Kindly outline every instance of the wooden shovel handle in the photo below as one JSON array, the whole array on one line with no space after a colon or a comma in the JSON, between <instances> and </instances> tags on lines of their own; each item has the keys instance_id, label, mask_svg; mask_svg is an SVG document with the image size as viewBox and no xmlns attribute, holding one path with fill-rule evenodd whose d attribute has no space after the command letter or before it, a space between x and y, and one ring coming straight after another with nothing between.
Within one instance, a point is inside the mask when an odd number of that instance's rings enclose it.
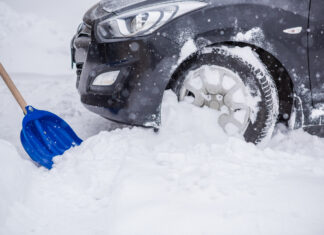
<instances>
[{"instance_id":1,"label":"wooden shovel handle","mask_svg":"<svg viewBox=\"0 0 324 235\"><path fill-rule=\"evenodd\" d=\"M26 108L27 104L26 102L17 88L1 63L0 64L0 75L3 79L7 86L18 103L26 116L27 113Z\"/></svg>"}]
</instances>

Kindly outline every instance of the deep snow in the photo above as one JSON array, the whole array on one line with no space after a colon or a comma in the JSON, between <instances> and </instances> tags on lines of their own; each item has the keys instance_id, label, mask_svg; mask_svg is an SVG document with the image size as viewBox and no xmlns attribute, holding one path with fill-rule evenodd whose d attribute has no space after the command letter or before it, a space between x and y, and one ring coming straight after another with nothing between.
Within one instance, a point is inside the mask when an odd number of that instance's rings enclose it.
<instances>
[{"instance_id":1,"label":"deep snow","mask_svg":"<svg viewBox=\"0 0 324 235\"><path fill-rule=\"evenodd\" d=\"M31 163L19 144L19 135L22 113L2 82L0 82L0 185L0 235L27 234L99 234L123 235L182 234L249 234L324 235L324 140L307 134L300 130L289 132L281 128L266 147L260 148L233 137L227 137L218 125L212 125L218 114L210 110L196 108L185 102L178 104L174 94L167 92L164 99L162 110L163 127L158 134L149 129L135 128L114 129L118 126L87 111L80 103L75 87L75 76L68 68L68 36L63 30L56 33L64 38L60 41L48 36L49 43L33 43L33 34L22 34L18 40L31 43L27 49L21 45L15 48L14 43L18 41L12 29L19 26L19 30L25 29L17 23L6 24L17 12L0 1L0 19L0 32L6 37L0 40L0 60L13 74L13 78L27 100L38 108L50 110L64 118L85 141L80 147L68 151L64 156L56 158L53 171L48 171ZM37 25L31 24L31 32L43 32L38 24L48 26L44 32L51 32L52 24L64 27L60 21L52 22L37 14ZM18 55L24 56L35 51L30 60L22 60ZM26 15L19 15L18 19L26 19Z\"/></svg>"}]
</instances>

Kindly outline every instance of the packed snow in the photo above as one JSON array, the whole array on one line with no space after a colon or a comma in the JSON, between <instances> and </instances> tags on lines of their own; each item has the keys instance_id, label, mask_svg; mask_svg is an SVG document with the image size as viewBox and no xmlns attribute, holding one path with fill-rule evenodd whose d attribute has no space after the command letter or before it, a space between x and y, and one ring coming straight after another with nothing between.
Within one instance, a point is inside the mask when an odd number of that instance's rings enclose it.
<instances>
[{"instance_id":1,"label":"packed snow","mask_svg":"<svg viewBox=\"0 0 324 235\"><path fill-rule=\"evenodd\" d=\"M324 139L309 135L300 130L290 132L281 127L277 128L276 133L267 146L259 147L235 137L228 137L217 124L218 113L206 108L197 108L186 102L178 103L176 96L170 91L166 92L162 107L163 126L158 134L149 129L122 127L87 111L81 104L75 86L75 74L68 70L69 60L68 55L70 35L66 34L66 23L45 18L38 12L33 13L37 20L29 25L30 31L38 34L22 34L16 37L19 30L25 30L21 22L14 23L11 19L27 19L26 15L8 0L0 3L0 61L5 65L28 102L38 108L52 111L66 120L85 141L80 147L75 148L56 158L53 170L49 171L33 164L20 145L19 136L23 114L5 86L0 82L0 170L0 235L36 234L125 235L165 235L197 234L212 235L218 234L307 235L324 235ZM54 26L62 40L49 36L41 42L40 33L52 32ZM71 14L71 22L77 21L78 15ZM32 42L24 48L21 42ZM61 0L56 4L59 9Z\"/></svg>"}]
</instances>

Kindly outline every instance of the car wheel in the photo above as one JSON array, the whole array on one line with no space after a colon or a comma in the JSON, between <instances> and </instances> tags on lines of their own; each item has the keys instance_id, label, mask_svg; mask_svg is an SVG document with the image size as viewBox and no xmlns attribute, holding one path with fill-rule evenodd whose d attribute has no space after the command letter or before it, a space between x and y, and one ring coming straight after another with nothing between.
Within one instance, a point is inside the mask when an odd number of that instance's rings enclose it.
<instances>
[{"instance_id":1,"label":"car wheel","mask_svg":"<svg viewBox=\"0 0 324 235\"><path fill-rule=\"evenodd\" d=\"M173 91L177 94L179 101L183 101L188 97L192 97L191 102L196 106L201 107L206 106L220 112L218 120L219 124L225 132L231 135L240 135L244 137L247 142L251 142L257 144L270 138L272 134L277 120L279 103L277 90L271 76L256 54L248 47L243 48L239 47L224 47L219 47L207 48L196 55L194 60L191 60L184 65L179 67L176 80L172 86Z\"/></svg>"}]
</instances>

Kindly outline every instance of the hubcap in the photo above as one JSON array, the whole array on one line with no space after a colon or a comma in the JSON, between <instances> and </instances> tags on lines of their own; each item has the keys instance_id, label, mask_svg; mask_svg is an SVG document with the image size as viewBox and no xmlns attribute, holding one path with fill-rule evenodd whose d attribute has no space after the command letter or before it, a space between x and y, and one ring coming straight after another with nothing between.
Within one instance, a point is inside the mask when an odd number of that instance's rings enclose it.
<instances>
[{"instance_id":1,"label":"hubcap","mask_svg":"<svg viewBox=\"0 0 324 235\"><path fill-rule=\"evenodd\" d=\"M193 104L199 107L207 106L208 107L221 112L221 114L218 119L218 122L225 132L231 135L238 133L244 133L249 123L251 110L248 104L248 95L246 87L238 75L226 68L218 66L209 66L205 65L194 71L190 72L186 78L180 91L180 101L184 101L186 97L191 96L193 97Z\"/></svg>"}]
</instances>

